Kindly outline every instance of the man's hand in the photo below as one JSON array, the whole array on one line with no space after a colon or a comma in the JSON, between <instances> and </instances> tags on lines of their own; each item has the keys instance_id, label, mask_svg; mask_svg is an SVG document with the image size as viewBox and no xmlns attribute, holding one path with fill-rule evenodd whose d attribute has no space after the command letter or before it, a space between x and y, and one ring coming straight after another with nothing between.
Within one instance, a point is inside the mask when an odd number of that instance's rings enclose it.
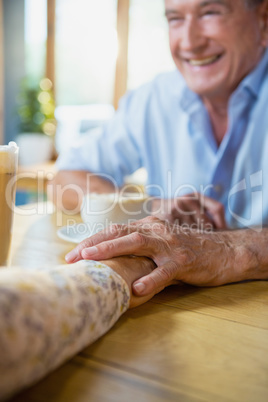
<instances>
[{"instance_id":1,"label":"man's hand","mask_svg":"<svg viewBox=\"0 0 268 402\"><path fill-rule=\"evenodd\" d=\"M174 223L192 228L203 230L206 229L227 229L224 213L224 206L219 202L211 198L198 193L193 193L173 199L154 199L152 203L152 214L160 219L165 220L174 225Z\"/></svg>"},{"instance_id":2,"label":"man's hand","mask_svg":"<svg viewBox=\"0 0 268 402\"><path fill-rule=\"evenodd\" d=\"M47 190L48 198L60 209L66 212L75 214L79 212L82 202L83 196L91 192L104 193L114 192L114 187L112 183L95 174L85 171L79 171L63 170L58 172L54 178L48 183Z\"/></svg>"},{"instance_id":3,"label":"man's hand","mask_svg":"<svg viewBox=\"0 0 268 402\"><path fill-rule=\"evenodd\" d=\"M149 217L129 225L113 225L80 243L74 250L66 256L67 262L75 262L81 259L102 260L121 255L127 255L146 256L153 260L157 266L152 272L133 283L133 290L136 295L143 296L153 293L157 293L166 287L179 281L198 286L215 286L247 279L257 279L267 274L267 265L261 274L257 269L259 262L250 240L249 231L219 232L201 233L197 231L183 229L177 225L171 225L154 217ZM256 240L256 245L267 242L267 231L266 236Z\"/></svg>"}]
</instances>

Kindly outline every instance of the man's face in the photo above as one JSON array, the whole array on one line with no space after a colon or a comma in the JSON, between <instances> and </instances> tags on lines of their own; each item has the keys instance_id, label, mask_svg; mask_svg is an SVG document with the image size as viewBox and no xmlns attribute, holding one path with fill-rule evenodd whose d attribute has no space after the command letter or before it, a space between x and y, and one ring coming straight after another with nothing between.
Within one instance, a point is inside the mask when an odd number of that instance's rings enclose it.
<instances>
[{"instance_id":1,"label":"man's face","mask_svg":"<svg viewBox=\"0 0 268 402\"><path fill-rule=\"evenodd\" d=\"M244 4L244 0L165 0L166 15L168 21L171 52L176 65L184 77L189 87L201 96L216 97L229 97L240 82L256 65L260 59L264 48L262 44L263 26L263 6L251 9L247 8Z\"/></svg>"}]
</instances>

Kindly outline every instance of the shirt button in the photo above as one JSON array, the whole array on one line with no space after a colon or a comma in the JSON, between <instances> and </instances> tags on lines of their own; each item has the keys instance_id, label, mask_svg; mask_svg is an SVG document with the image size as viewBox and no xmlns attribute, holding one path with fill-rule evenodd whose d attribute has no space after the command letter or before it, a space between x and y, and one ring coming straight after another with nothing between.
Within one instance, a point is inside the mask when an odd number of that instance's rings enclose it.
<instances>
[{"instance_id":1,"label":"shirt button","mask_svg":"<svg viewBox=\"0 0 268 402\"><path fill-rule=\"evenodd\" d=\"M221 194L223 191L223 186L220 184L216 184L216 186L215 184L213 188L214 190L217 194Z\"/></svg>"}]
</instances>

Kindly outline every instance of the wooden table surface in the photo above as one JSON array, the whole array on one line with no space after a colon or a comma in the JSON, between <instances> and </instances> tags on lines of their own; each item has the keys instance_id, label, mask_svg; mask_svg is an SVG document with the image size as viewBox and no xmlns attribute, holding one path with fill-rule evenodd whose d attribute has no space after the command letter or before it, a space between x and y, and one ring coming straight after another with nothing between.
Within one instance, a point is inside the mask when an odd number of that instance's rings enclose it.
<instances>
[{"instance_id":1,"label":"wooden table surface","mask_svg":"<svg viewBox=\"0 0 268 402\"><path fill-rule=\"evenodd\" d=\"M268 281L256 281L213 288L197 288L185 285L170 287L145 304L124 314L107 334L34 386L15 397L12 401L76 402L137 401L141 402L178 401L268 401ZM12 264L24 266L64 263L64 256L74 245L58 238L55 230L74 218L54 213L50 215L47 203L37 206L28 206L25 211L19 210L15 217L14 231L12 247Z\"/></svg>"}]
</instances>

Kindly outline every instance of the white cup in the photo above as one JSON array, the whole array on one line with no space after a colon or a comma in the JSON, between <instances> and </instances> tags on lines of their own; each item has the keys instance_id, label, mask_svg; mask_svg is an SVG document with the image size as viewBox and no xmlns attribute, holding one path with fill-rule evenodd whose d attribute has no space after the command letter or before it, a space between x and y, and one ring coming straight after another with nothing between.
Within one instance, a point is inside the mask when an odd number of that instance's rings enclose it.
<instances>
[{"instance_id":1,"label":"white cup","mask_svg":"<svg viewBox=\"0 0 268 402\"><path fill-rule=\"evenodd\" d=\"M103 194L91 193L84 196L81 208L81 215L82 219L89 227L89 229L95 232L102 230L109 225L113 223L124 224L130 223L136 220L141 219L149 215L149 200L148 196L141 193L115 193Z\"/></svg>"}]
</instances>

